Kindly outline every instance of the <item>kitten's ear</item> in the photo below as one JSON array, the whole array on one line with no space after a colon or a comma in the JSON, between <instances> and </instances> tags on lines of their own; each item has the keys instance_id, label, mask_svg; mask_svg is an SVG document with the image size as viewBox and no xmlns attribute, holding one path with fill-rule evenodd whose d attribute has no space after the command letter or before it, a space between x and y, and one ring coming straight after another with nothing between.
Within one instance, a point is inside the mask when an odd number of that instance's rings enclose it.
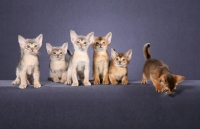
<instances>
[{"instance_id":1,"label":"kitten's ear","mask_svg":"<svg viewBox=\"0 0 200 129\"><path fill-rule=\"evenodd\" d=\"M110 45L112 37L112 32L109 32L105 37Z\"/></svg>"},{"instance_id":2,"label":"kitten's ear","mask_svg":"<svg viewBox=\"0 0 200 129\"><path fill-rule=\"evenodd\" d=\"M111 56L113 60L118 54L112 47L111 49Z\"/></svg>"},{"instance_id":3,"label":"kitten's ear","mask_svg":"<svg viewBox=\"0 0 200 129\"><path fill-rule=\"evenodd\" d=\"M130 50L125 53L125 54L129 61L130 61L130 60L132 56L132 50L130 48Z\"/></svg>"},{"instance_id":4,"label":"kitten's ear","mask_svg":"<svg viewBox=\"0 0 200 129\"><path fill-rule=\"evenodd\" d=\"M25 38L19 35L18 36L18 41L21 48L24 48L25 44Z\"/></svg>"},{"instance_id":5,"label":"kitten's ear","mask_svg":"<svg viewBox=\"0 0 200 129\"><path fill-rule=\"evenodd\" d=\"M177 75L173 75L174 78L176 83L177 84L186 79L185 78L184 76Z\"/></svg>"},{"instance_id":6,"label":"kitten's ear","mask_svg":"<svg viewBox=\"0 0 200 129\"><path fill-rule=\"evenodd\" d=\"M49 54L51 54L52 50L52 45L51 47L50 43L46 43L46 47L48 55Z\"/></svg>"},{"instance_id":7,"label":"kitten's ear","mask_svg":"<svg viewBox=\"0 0 200 129\"><path fill-rule=\"evenodd\" d=\"M40 48L42 45L43 35L41 33L39 36L38 35L36 39L35 39L39 45Z\"/></svg>"},{"instance_id":8,"label":"kitten's ear","mask_svg":"<svg viewBox=\"0 0 200 129\"><path fill-rule=\"evenodd\" d=\"M94 42L94 32L90 32L86 37L88 39L89 43L90 44Z\"/></svg>"},{"instance_id":9,"label":"kitten's ear","mask_svg":"<svg viewBox=\"0 0 200 129\"><path fill-rule=\"evenodd\" d=\"M70 31L70 35L72 43L76 40L78 36L75 31L71 30Z\"/></svg>"},{"instance_id":10,"label":"kitten's ear","mask_svg":"<svg viewBox=\"0 0 200 129\"><path fill-rule=\"evenodd\" d=\"M166 75L162 75L159 79L160 84L161 82L166 83L167 79L167 76Z\"/></svg>"},{"instance_id":11,"label":"kitten's ear","mask_svg":"<svg viewBox=\"0 0 200 129\"><path fill-rule=\"evenodd\" d=\"M65 55L67 53L68 45L67 41L66 44L65 42L62 46L62 50L63 48Z\"/></svg>"}]
</instances>

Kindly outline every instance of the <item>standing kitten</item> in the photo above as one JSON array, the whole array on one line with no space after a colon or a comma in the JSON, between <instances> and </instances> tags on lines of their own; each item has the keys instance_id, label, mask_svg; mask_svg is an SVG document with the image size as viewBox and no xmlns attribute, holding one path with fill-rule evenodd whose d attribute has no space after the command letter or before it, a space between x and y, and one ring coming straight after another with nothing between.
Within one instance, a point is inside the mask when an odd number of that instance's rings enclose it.
<instances>
[{"instance_id":1,"label":"standing kitten","mask_svg":"<svg viewBox=\"0 0 200 129\"><path fill-rule=\"evenodd\" d=\"M111 56L112 58L109 69L109 79L112 85L114 85L118 84L118 80L119 82L120 80L123 85L127 85L128 83L127 77L128 75L128 69L127 67L131 58L132 54L132 50L130 50L123 54L121 53L117 53L115 50L111 49Z\"/></svg>"},{"instance_id":2,"label":"standing kitten","mask_svg":"<svg viewBox=\"0 0 200 129\"><path fill-rule=\"evenodd\" d=\"M33 39L25 39L21 36L19 34L18 39L18 40L21 50L21 58L18 65L16 69L16 79L11 83L15 85L17 84L21 81L19 88L23 89L27 87L27 83L26 80L28 80L30 84L34 84L35 89L36 88L40 88L41 86L41 85L39 81L40 73L39 69L39 65L38 52L41 46L42 46L42 42L43 36L41 33L37 38ZM34 78L34 82L33 83L32 77Z\"/></svg>"},{"instance_id":3,"label":"standing kitten","mask_svg":"<svg viewBox=\"0 0 200 129\"><path fill-rule=\"evenodd\" d=\"M93 44L92 45L94 50L93 59L93 72L94 84L100 84L100 82L101 80L103 84L107 84L109 83L108 76L109 59L109 57L107 49L110 43L111 43L112 33L110 32L104 37L95 37L95 40Z\"/></svg>"},{"instance_id":4,"label":"standing kitten","mask_svg":"<svg viewBox=\"0 0 200 129\"><path fill-rule=\"evenodd\" d=\"M89 62L89 57L87 51L88 48L91 43L94 42L94 33L92 32L90 33L86 36L79 36L74 32L76 31L71 30L70 33L71 41L73 45L75 50L74 53L70 59L69 64L69 68L67 72L67 82L66 80L65 84L71 84L71 77L73 82L72 85L73 86L77 86L79 85L77 77L77 74L85 86L90 86L91 84L89 81L89 69L90 71Z\"/></svg>"},{"instance_id":5,"label":"standing kitten","mask_svg":"<svg viewBox=\"0 0 200 129\"><path fill-rule=\"evenodd\" d=\"M150 79L153 83L157 92L163 92L165 89L167 92L167 94L172 94L173 92L176 88L179 82L183 81L186 78L184 77L179 75L175 75L171 73L169 68L166 64L159 60L153 59L151 59L150 50L149 52L150 43L146 43L148 44L145 44L143 49L144 53L144 56L146 60L146 62L143 69L142 79L141 83L144 84L146 84L148 79Z\"/></svg>"},{"instance_id":6,"label":"standing kitten","mask_svg":"<svg viewBox=\"0 0 200 129\"><path fill-rule=\"evenodd\" d=\"M68 47L68 43L64 43L61 47L53 47L48 43L46 43L47 54L48 53L50 57L50 62L49 66L50 70L50 79L54 82L59 82L63 83L65 82L67 77L68 61L65 56L66 56L67 51Z\"/></svg>"}]
</instances>

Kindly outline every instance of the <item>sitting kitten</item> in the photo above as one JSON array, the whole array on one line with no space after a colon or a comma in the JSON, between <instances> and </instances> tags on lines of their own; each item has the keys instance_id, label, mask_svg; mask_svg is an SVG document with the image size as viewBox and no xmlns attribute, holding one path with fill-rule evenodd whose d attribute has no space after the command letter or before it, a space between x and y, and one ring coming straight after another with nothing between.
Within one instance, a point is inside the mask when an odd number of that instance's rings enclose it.
<instances>
[{"instance_id":1,"label":"sitting kitten","mask_svg":"<svg viewBox=\"0 0 200 129\"><path fill-rule=\"evenodd\" d=\"M121 53L117 53L115 50L111 49L111 56L112 58L109 69L109 79L112 85L114 85L118 84L118 80L119 82L120 80L123 85L127 85L128 83L127 77L128 75L128 69L127 67L130 61L132 54L132 50L130 50L123 54Z\"/></svg>"},{"instance_id":2,"label":"sitting kitten","mask_svg":"<svg viewBox=\"0 0 200 129\"><path fill-rule=\"evenodd\" d=\"M68 61L65 56L66 56L67 51L68 47L68 43L64 43L62 46L58 47L53 47L48 43L46 43L47 54L48 53L50 57L50 62L49 66L50 70L50 80L52 80L54 82L59 82L63 83L65 82L67 77Z\"/></svg>"},{"instance_id":3,"label":"sitting kitten","mask_svg":"<svg viewBox=\"0 0 200 129\"><path fill-rule=\"evenodd\" d=\"M157 92L163 92L165 89L167 92L167 94L172 94L173 92L176 88L179 82L183 81L186 78L184 77L179 75L175 75L171 73L169 68L166 64L159 60L153 59L151 59L150 50L149 52L150 43L146 43L148 44L145 44L143 49L144 53L144 56L146 60L146 62L143 69L142 79L141 83L144 84L148 83L147 82L147 79L150 79L153 83Z\"/></svg>"},{"instance_id":4,"label":"sitting kitten","mask_svg":"<svg viewBox=\"0 0 200 129\"><path fill-rule=\"evenodd\" d=\"M111 42L112 34L110 31L105 37L95 37L95 41L94 42L92 45L94 50L93 59L93 72L94 84L100 84L100 82L101 80L103 84L109 84L108 73L109 62L109 58L108 51L107 52L108 47Z\"/></svg>"},{"instance_id":5,"label":"sitting kitten","mask_svg":"<svg viewBox=\"0 0 200 129\"><path fill-rule=\"evenodd\" d=\"M23 89L27 87L27 83L26 80L28 80L30 84L34 84L35 89L36 88L40 88L41 86L40 82L39 81L40 73L39 69L39 65L38 52L42 45L42 42L43 36L41 33L37 38L33 39L25 39L21 36L19 34L18 39L18 40L21 50L21 58L18 65L16 69L16 79L11 83L15 85L17 84L21 81L19 88ZM32 77L33 75L34 81L33 83Z\"/></svg>"},{"instance_id":6,"label":"sitting kitten","mask_svg":"<svg viewBox=\"0 0 200 129\"><path fill-rule=\"evenodd\" d=\"M73 45L75 50L74 53L70 59L69 63L69 67L67 73L67 82L66 80L65 84L71 84L71 77L73 82L72 85L73 86L77 86L79 85L77 77L77 74L85 86L90 86L91 84L89 81L89 69L90 71L89 62L90 62L89 57L87 51L88 48L90 44L94 42L94 33L92 32L90 33L86 36L79 36L74 32L76 31L71 30L70 33L71 41Z\"/></svg>"}]
</instances>

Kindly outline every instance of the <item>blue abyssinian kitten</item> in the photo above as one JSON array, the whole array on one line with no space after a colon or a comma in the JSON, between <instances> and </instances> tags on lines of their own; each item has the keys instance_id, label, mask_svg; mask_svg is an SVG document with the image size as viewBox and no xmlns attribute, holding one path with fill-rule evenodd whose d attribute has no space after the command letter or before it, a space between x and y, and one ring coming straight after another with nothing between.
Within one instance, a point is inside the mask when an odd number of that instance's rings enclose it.
<instances>
[{"instance_id":1,"label":"blue abyssinian kitten","mask_svg":"<svg viewBox=\"0 0 200 129\"><path fill-rule=\"evenodd\" d=\"M70 58L68 71L67 72L67 82L66 80L65 84L70 84L73 86L78 86L79 84L77 77L77 74L85 86L90 86L91 84L89 81L89 73L90 67L89 65L90 61L87 50L90 44L94 42L94 33L92 32L87 35L88 36L77 35L75 31L71 30L70 33L71 41L74 47L74 52L71 58ZM71 83L71 78L73 82Z\"/></svg>"},{"instance_id":2,"label":"blue abyssinian kitten","mask_svg":"<svg viewBox=\"0 0 200 129\"><path fill-rule=\"evenodd\" d=\"M64 43L62 46L56 47L51 46L51 44L50 43L46 43L47 54L48 53L50 57L49 71L50 69L50 75L49 79L54 82L59 82L63 83L66 81L67 75L68 64L69 65L67 58L66 57L66 55L68 47L68 43Z\"/></svg>"},{"instance_id":3,"label":"blue abyssinian kitten","mask_svg":"<svg viewBox=\"0 0 200 129\"><path fill-rule=\"evenodd\" d=\"M40 49L42 45L43 36L41 33L39 36L34 39L26 39L19 35L18 38L19 45L21 49L21 57L16 69L16 79L11 83L15 85L21 83L19 86L19 88L24 89L27 87L27 79L29 83L34 85L34 88L40 88L41 86L39 78L40 79L39 61L38 56L39 49ZM34 77L34 82L33 80Z\"/></svg>"}]
</instances>

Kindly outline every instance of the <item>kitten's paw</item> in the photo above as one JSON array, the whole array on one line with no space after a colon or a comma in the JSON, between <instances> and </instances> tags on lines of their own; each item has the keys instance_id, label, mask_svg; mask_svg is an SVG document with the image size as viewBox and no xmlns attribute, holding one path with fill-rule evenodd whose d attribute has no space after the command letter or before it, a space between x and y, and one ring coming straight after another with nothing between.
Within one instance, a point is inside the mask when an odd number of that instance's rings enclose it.
<instances>
[{"instance_id":1,"label":"kitten's paw","mask_svg":"<svg viewBox=\"0 0 200 129\"><path fill-rule=\"evenodd\" d=\"M61 79L60 82L61 83L65 83L67 81L65 79Z\"/></svg>"},{"instance_id":2,"label":"kitten's paw","mask_svg":"<svg viewBox=\"0 0 200 129\"><path fill-rule=\"evenodd\" d=\"M129 81L126 80L122 81L123 86L124 85L127 85L129 83L127 82Z\"/></svg>"},{"instance_id":3,"label":"kitten's paw","mask_svg":"<svg viewBox=\"0 0 200 129\"><path fill-rule=\"evenodd\" d=\"M71 80L67 80L64 84L66 85L71 84Z\"/></svg>"},{"instance_id":4,"label":"kitten's paw","mask_svg":"<svg viewBox=\"0 0 200 129\"><path fill-rule=\"evenodd\" d=\"M116 81L112 81L111 84L113 85L117 85L119 83Z\"/></svg>"},{"instance_id":5,"label":"kitten's paw","mask_svg":"<svg viewBox=\"0 0 200 129\"><path fill-rule=\"evenodd\" d=\"M34 88L40 88L41 86L41 84L39 83L34 83Z\"/></svg>"},{"instance_id":6,"label":"kitten's paw","mask_svg":"<svg viewBox=\"0 0 200 129\"><path fill-rule=\"evenodd\" d=\"M78 86L80 84L77 82L73 82L71 86Z\"/></svg>"},{"instance_id":7,"label":"kitten's paw","mask_svg":"<svg viewBox=\"0 0 200 129\"><path fill-rule=\"evenodd\" d=\"M156 92L163 92L165 90L163 88L157 87L156 90Z\"/></svg>"},{"instance_id":8,"label":"kitten's paw","mask_svg":"<svg viewBox=\"0 0 200 129\"><path fill-rule=\"evenodd\" d=\"M91 86L91 84L88 80L88 82L83 82L85 86Z\"/></svg>"},{"instance_id":9,"label":"kitten's paw","mask_svg":"<svg viewBox=\"0 0 200 129\"><path fill-rule=\"evenodd\" d=\"M107 80L103 80L103 84L109 84L109 81Z\"/></svg>"},{"instance_id":10,"label":"kitten's paw","mask_svg":"<svg viewBox=\"0 0 200 129\"><path fill-rule=\"evenodd\" d=\"M24 89L28 86L26 84L22 84L19 86L20 89Z\"/></svg>"},{"instance_id":11,"label":"kitten's paw","mask_svg":"<svg viewBox=\"0 0 200 129\"><path fill-rule=\"evenodd\" d=\"M55 81L56 83L61 81L57 78L54 78L52 79L54 83Z\"/></svg>"},{"instance_id":12,"label":"kitten's paw","mask_svg":"<svg viewBox=\"0 0 200 129\"><path fill-rule=\"evenodd\" d=\"M92 83L96 84L100 84L100 80L94 80L94 82Z\"/></svg>"},{"instance_id":13,"label":"kitten's paw","mask_svg":"<svg viewBox=\"0 0 200 129\"><path fill-rule=\"evenodd\" d=\"M18 79L15 80L11 83L14 85L15 85L19 84L20 80Z\"/></svg>"},{"instance_id":14,"label":"kitten's paw","mask_svg":"<svg viewBox=\"0 0 200 129\"><path fill-rule=\"evenodd\" d=\"M147 80L143 79L141 80L141 84L147 84Z\"/></svg>"}]
</instances>

